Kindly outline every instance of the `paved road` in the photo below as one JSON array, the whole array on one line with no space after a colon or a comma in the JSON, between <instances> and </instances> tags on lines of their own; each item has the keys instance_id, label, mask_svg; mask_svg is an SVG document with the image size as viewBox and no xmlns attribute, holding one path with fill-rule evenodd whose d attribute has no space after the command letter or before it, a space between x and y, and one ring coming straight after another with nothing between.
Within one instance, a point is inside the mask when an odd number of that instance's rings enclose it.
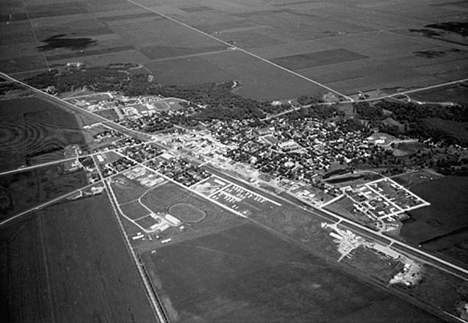
<instances>
[{"instance_id":1,"label":"paved road","mask_svg":"<svg viewBox=\"0 0 468 323\"><path fill-rule=\"evenodd\" d=\"M68 193L62 195L58 197L41 204L33 207L29 209L12 216L0 222L0 227L5 225L10 222L29 213L43 208L54 203L59 201L76 193L84 189L86 189L95 185L101 182L102 181L97 181L95 182L79 188Z\"/></svg>"},{"instance_id":2,"label":"paved road","mask_svg":"<svg viewBox=\"0 0 468 323\"><path fill-rule=\"evenodd\" d=\"M340 221L340 224L345 225L354 231L358 231L358 233L386 245L392 245L392 247L402 251L434 266L466 281L468 281L468 270L417 248L413 247L395 239L382 234L362 225L356 223L344 217L326 210L318 208L316 205L306 203L311 207L306 210L312 214L327 220L333 219L336 221ZM209 166L204 166L212 172L221 177L233 179L237 182L241 182L245 186L251 187L251 184L238 178L235 178ZM284 198L277 195L272 195L272 193L264 190L262 190L264 195L273 196L277 198L300 207L298 204L293 202L296 197L289 199Z\"/></svg>"},{"instance_id":3,"label":"paved road","mask_svg":"<svg viewBox=\"0 0 468 323\"><path fill-rule=\"evenodd\" d=\"M307 209L312 214L327 219L333 218L341 224L345 224L360 233L375 240L404 251L413 256L453 275L468 281L468 270L426 252L403 243L397 240L390 238L361 225L355 223L348 219L328 211L320 209L313 205L309 205L314 209ZM141 132L128 129L116 123L87 111L78 108L67 102L32 87L22 82L18 82L35 92L48 97L55 101L63 104L73 110L90 114L97 118L101 119L110 125L125 133L132 133L141 136ZM223 173L211 167L208 167L222 177L228 177L232 180L233 178L237 182L243 182L244 186L251 187L251 185L239 179ZM277 199L283 200L292 203L291 200L275 195L269 192L263 192L269 196L273 196ZM13 81L19 81L0 72L0 75ZM63 196L46 203L38 207L42 207L64 197ZM112 201L113 209L117 212L114 205L115 201ZM452 84L455 82L449 82L448 84ZM15 218L23 214L18 214ZM13 218L8 219L10 222ZM111 193L111 188L108 187ZM0 225L5 224L0 222ZM169 180L174 181L168 178Z\"/></svg>"},{"instance_id":4,"label":"paved road","mask_svg":"<svg viewBox=\"0 0 468 323\"><path fill-rule=\"evenodd\" d=\"M242 48L233 45L219 38L207 33L162 13L154 8L147 7L131 0L127 0L128 2L133 4L139 7L157 14L158 15L178 24L188 29L192 30L205 36L213 39L233 49L244 53L248 55L264 62L268 64L285 71L289 73L321 87L346 99L350 102L354 102L354 100L348 96L337 91L325 85L296 72L286 68L262 57Z\"/></svg>"},{"instance_id":5,"label":"paved road","mask_svg":"<svg viewBox=\"0 0 468 323\"><path fill-rule=\"evenodd\" d=\"M248 55L278 68L312 83L321 87L346 99L347 101L341 103L357 102L353 98L329 87L319 82L294 71L286 68L247 50L233 45L213 35L209 34L163 13L152 7L148 7L146 6L131 0L126 0L129 2L139 7L157 14L186 28L213 39L227 46L231 47ZM468 79L464 79L421 88L406 91L383 96L381 97L362 101L366 102L375 101L396 96L403 94L412 93L436 88L444 86L456 84L468 81ZM413 39L413 37L405 36L406 37ZM384 31L390 33L392 31ZM422 40L419 37L418 40ZM398 34L400 36L404 35Z\"/></svg>"},{"instance_id":6,"label":"paved road","mask_svg":"<svg viewBox=\"0 0 468 323\"><path fill-rule=\"evenodd\" d=\"M355 101L353 102L372 102L379 101L385 99L394 98L401 95L406 96L409 94L414 93L425 91L438 88L457 84L461 83L468 82L468 78L459 80L443 83L425 87L403 91L374 98L372 98ZM262 119L262 121L272 119L296 111L300 110L302 107L306 108L312 106L312 104L294 108L289 110L281 112L275 115L272 115ZM350 104L350 101L341 101L334 104ZM422 104L431 103L435 104L439 104L439 102L419 102ZM316 105L330 105L330 103L317 103Z\"/></svg>"},{"instance_id":7,"label":"paved road","mask_svg":"<svg viewBox=\"0 0 468 323\"><path fill-rule=\"evenodd\" d=\"M10 80L11 81L16 82L20 84L34 92L39 94L49 99L54 102L64 105L72 110L80 113L84 113L92 116L104 122L108 125L111 125L117 129L115 129L125 134L129 134L136 137L141 138L150 139L151 136L145 133L127 128L113 121L84 109L79 108L72 104L58 97L45 92L35 88L27 84L4 73L0 72L0 76Z\"/></svg>"},{"instance_id":8,"label":"paved road","mask_svg":"<svg viewBox=\"0 0 468 323\"><path fill-rule=\"evenodd\" d=\"M314 214L320 216L324 217L325 214L356 228L358 228L360 232L364 233L368 236L372 237L378 241L390 241L393 245L398 246L413 253L414 256L417 256L421 259L427 259L433 262L433 265L442 269L446 267L451 269L450 273L458 277L468 280L468 270L459 266L423 251L386 236L381 233L372 230L364 226L358 224L348 219L326 210L320 209L313 205L309 205L315 209ZM104 121L108 124L116 128L116 130L128 133L132 133L139 136L143 135L149 136L141 132L129 129L119 124L85 110L79 108L61 99L32 87L25 83L17 80L3 73L0 73L3 77L19 83L35 92L48 97L57 102L59 102L76 111L87 113ZM457 81L445 83L444 85L455 84ZM434 86L423 88L426 89L434 88ZM408 93L416 90L406 91Z\"/></svg>"},{"instance_id":9,"label":"paved road","mask_svg":"<svg viewBox=\"0 0 468 323\"><path fill-rule=\"evenodd\" d=\"M145 272L144 268L136 254L127 235L117 208L118 202L110 183L106 180L104 180L105 185L108 192L109 192L108 197L113 210L113 212L118 223L128 251L134 262L141 277L142 281L147 293L148 299L152 307L156 317L159 323L169 323L169 319L164 311L164 307L157 294L153 289L150 281Z\"/></svg>"},{"instance_id":10,"label":"paved road","mask_svg":"<svg viewBox=\"0 0 468 323\"><path fill-rule=\"evenodd\" d=\"M402 95L406 95L412 93L424 91L439 88L441 87L453 85L461 83L468 82L468 78L464 78L466 79L457 80L449 82L434 85L415 89L399 92L392 94L386 95L379 97L370 99L360 100L357 102L371 102L380 100L388 98L391 98Z\"/></svg>"}]
</instances>

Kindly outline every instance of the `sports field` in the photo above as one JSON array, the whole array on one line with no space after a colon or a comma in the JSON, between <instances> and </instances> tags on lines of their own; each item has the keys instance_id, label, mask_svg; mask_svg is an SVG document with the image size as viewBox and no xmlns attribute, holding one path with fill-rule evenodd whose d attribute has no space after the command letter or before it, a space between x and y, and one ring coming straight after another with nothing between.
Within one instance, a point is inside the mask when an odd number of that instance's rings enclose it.
<instances>
[{"instance_id":1,"label":"sports field","mask_svg":"<svg viewBox=\"0 0 468 323\"><path fill-rule=\"evenodd\" d=\"M161 240L171 238L173 243L190 240L215 232L237 226L247 221L226 210L221 207L210 202L173 183L168 182L157 187L149 191L141 198L141 202L148 208L157 213L169 214L175 217L180 221L183 228L171 228L158 234ZM143 253L149 250L157 249L164 246L161 242L144 240L132 240L132 244L138 253ZM133 209L134 203L123 204L126 215L136 218L141 214L139 205ZM126 227L127 235L132 238L140 230L136 230L136 226L131 224L126 218L124 221ZM146 224L150 217L145 217L136 221L139 225ZM154 221L148 224L153 225Z\"/></svg>"},{"instance_id":2,"label":"sports field","mask_svg":"<svg viewBox=\"0 0 468 323\"><path fill-rule=\"evenodd\" d=\"M191 223L198 222L202 221L206 216L206 212L191 204L185 203L179 203L172 205L169 209L169 213L177 218L183 222L187 222Z\"/></svg>"},{"instance_id":3,"label":"sports field","mask_svg":"<svg viewBox=\"0 0 468 323\"><path fill-rule=\"evenodd\" d=\"M352 94L359 90L413 88L466 78L468 59L466 52L466 37L461 29L448 27L466 23L459 13L466 10L465 2L429 1L347 1L346 6L339 0L295 1L284 0L268 1L231 0L194 2L187 0L174 1L162 0L137 0L57 1L15 0L2 4L3 21L8 22L0 27L0 70L20 76L68 62L78 60L91 65L103 65L109 63L140 63L153 73L156 81L168 84L190 84L238 80L242 85L237 93L255 98L272 100L292 98L305 94L313 94L329 91L325 86L344 94Z\"/></svg>"},{"instance_id":4,"label":"sports field","mask_svg":"<svg viewBox=\"0 0 468 323\"><path fill-rule=\"evenodd\" d=\"M362 282L332 267L324 261L252 224L246 224L228 230L161 248L154 254L148 252L142 255L146 268L152 278L154 286L162 296L170 300L170 316L177 318L177 322L365 322L440 322L436 318L371 285Z\"/></svg>"}]
</instances>

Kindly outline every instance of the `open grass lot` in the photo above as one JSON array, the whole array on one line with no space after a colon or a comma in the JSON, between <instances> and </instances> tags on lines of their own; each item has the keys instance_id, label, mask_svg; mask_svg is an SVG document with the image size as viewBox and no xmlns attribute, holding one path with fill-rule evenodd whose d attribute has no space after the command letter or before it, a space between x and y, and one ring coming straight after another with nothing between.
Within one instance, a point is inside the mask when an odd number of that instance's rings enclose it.
<instances>
[{"instance_id":1,"label":"open grass lot","mask_svg":"<svg viewBox=\"0 0 468 323\"><path fill-rule=\"evenodd\" d=\"M327 231L323 230L320 226L322 222L331 222L316 216L312 216L295 206L282 204L282 206L277 206L267 209L267 207L248 216L255 221L282 234L290 239L299 243L304 247L316 254L328 258L337 260L340 256L336 246L329 235Z\"/></svg>"},{"instance_id":2,"label":"open grass lot","mask_svg":"<svg viewBox=\"0 0 468 323\"><path fill-rule=\"evenodd\" d=\"M466 260L466 234L463 234L463 230L468 226L468 220L466 216L468 209L468 181L466 177L447 176L436 180L416 185L411 187L411 191L432 204L427 207L410 211L412 220L405 222L401 232L401 236L408 241L415 244L421 244L426 248L446 254L462 261Z\"/></svg>"},{"instance_id":3,"label":"open grass lot","mask_svg":"<svg viewBox=\"0 0 468 323\"><path fill-rule=\"evenodd\" d=\"M418 0L410 2L399 0L393 2L357 0L348 1L344 7L342 0L293 1L283 0L272 1L262 0L253 2L244 0L194 2L187 0L174 1L162 0L136 0L140 6L124 0L70 1L58 0L51 3L45 0L9 1L2 6L4 14L0 32L0 69L12 73L24 73L73 60L79 60L91 65L120 62L142 63L154 73L157 81L167 84L190 84L238 79L243 86L238 94L260 99L282 99L328 91L323 88L244 53L223 52L227 47L224 41L290 68L296 72L345 94L355 93L359 90L384 89L391 92L399 88L412 88L465 78L468 60L466 39L455 29L445 28L443 23L462 23L467 21L459 14L467 9L462 2L430 1ZM159 12L214 37L203 34L165 18ZM62 34L67 41L42 42ZM72 47L77 43L88 44L82 48Z\"/></svg>"},{"instance_id":4,"label":"open grass lot","mask_svg":"<svg viewBox=\"0 0 468 323\"><path fill-rule=\"evenodd\" d=\"M429 265L424 266L425 274L419 285L410 290L402 285L395 286L396 288L408 291L416 298L425 302L436 305L438 308L451 313L456 313L455 309L457 304L468 296L466 290L468 286L466 280L451 275L447 275L439 269Z\"/></svg>"},{"instance_id":5,"label":"open grass lot","mask_svg":"<svg viewBox=\"0 0 468 323\"><path fill-rule=\"evenodd\" d=\"M150 211L147 209L137 201L132 201L134 202L130 202L120 205L120 207L123 213L128 217L133 220L135 220L146 216L150 214Z\"/></svg>"},{"instance_id":6,"label":"open grass lot","mask_svg":"<svg viewBox=\"0 0 468 323\"><path fill-rule=\"evenodd\" d=\"M145 253L142 257L155 287L165 299L170 301L169 315L178 322L363 322L439 322L439 320L379 289L356 280L350 276L331 267L327 263L251 224L246 224L234 228L186 242L175 244L159 249L155 254ZM395 315L381 315L388 310Z\"/></svg>"},{"instance_id":7,"label":"open grass lot","mask_svg":"<svg viewBox=\"0 0 468 323\"><path fill-rule=\"evenodd\" d=\"M2 252L1 251L2 285L1 294L6 316L2 315L6 322L133 322L143 323L150 322L155 320L136 269L126 248L105 194L97 197L57 204L35 213L21 221L15 221L2 228L0 232Z\"/></svg>"},{"instance_id":8,"label":"open grass lot","mask_svg":"<svg viewBox=\"0 0 468 323\"><path fill-rule=\"evenodd\" d=\"M11 216L19 213L75 190L87 184L86 174L82 171L78 171L73 173L61 174L58 165L52 165L17 173L6 175L0 177L0 192L1 196L0 213L0 219L3 220Z\"/></svg>"},{"instance_id":9,"label":"open grass lot","mask_svg":"<svg viewBox=\"0 0 468 323\"><path fill-rule=\"evenodd\" d=\"M86 142L79 123L76 116L72 113L67 111L63 108L38 98L33 97L15 99L0 101L0 170L7 170L28 164L35 157L52 152L61 151L63 147L72 144L79 144L86 149Z\"/></svg>"},{"instance_id":10,"label":"open grass lot","mask_svg":"<svg viewBox=\"0 0 468 323\"><path fill-rule=\"evenodd\" d=\"M156 221L153 217L149 216L146 216L141 218L136 221L139 225L148 230L150 230L151 226L158 223Z\"/></svg>"},{"instance_id":11,"label":"open grass lot","mask_svg":"<svg viewBox=\"0 0 468 323\"><path fill-rule=\"evenodd\" d=\"M118 119L118 116L114 109L107 109L105 110L96 111L95 113L100 116L110 120L114 120Z\"/></svg>"}]
</instances>

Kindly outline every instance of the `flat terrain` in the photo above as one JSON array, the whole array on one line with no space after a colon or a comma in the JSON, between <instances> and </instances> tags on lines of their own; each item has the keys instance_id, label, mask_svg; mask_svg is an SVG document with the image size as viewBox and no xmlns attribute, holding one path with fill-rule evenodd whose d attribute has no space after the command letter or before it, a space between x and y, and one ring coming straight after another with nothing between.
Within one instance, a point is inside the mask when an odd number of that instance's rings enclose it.
<instances>
[{"instance_id":1,"label":"flat terrain","mask_svg":"<svg viewBox=\"0 0 468 323\"><path fill-rule=\"evenodd\" d=\"M168 311L174 322L367 322L439 322L439 320L381 290L361 282L331 267L325 261L310 255L305 251L276 237L252 224L245 224L234 228L158 249L155 254L147 253L142 256L155 286L167 304L171 304Z\"/></svg>"},{"instance_id":2,"label":"flat terrain","mask_svg":"<svg viewBox=\"0 0 468 323\"><path fill-rule=\"evenodd\" d=\"M21 98L9 100L0 100L0 170L6 170L33 163L45 162L63 158L63 148L68 145L75 144L80 144L85 150L86 144L79 122L74 114L60 107L42 99L34 97Z\"/></svg>"},{"instance_id":3,"label":"flat terrain","mask_svg":"<svg viewBox=\"0 0 468 323\"><path fill-rule=\"evenodd\" d=\"M141 201L154 212L168 213L178 218L182 223L185 229L171 228L159 234L162 239L171 238L174 242L190 240L205 235L245 223L245 220L202 198L172 183L166 183L150 191L142 197ZM140 253L164 246L158 241L152 241L136 240L133 244L137 251ZM130 235L134 234L134 230L130 226L126 233ZM132 212L131 205L127 211ZM127 221L127 228L129 221Z\"/></svg>"},{"instance_id":4,"label":"flat terrain","mask_svg":"<svg viewBox=\"0 0 468 323\"><path fill-rule=\"evenodd\" d=\"M439 131L441 134L441 138L453 143L460 145L464 147L468 146L468 122L461 122L448 120L444 120L436 118L432 118L428 119L425 119L424 122L429 128Z\"/></svg>"},{"instance_id":5,"label":"flat terrain","mask_svg":"<svg viewBox=\"0 0 468 323\"><path fill-rule=\"evenodd\" d=\"M10 0L0 3L0 71L23 77L73 61L94 65L129 62L143 64L146 70L153 73L156 83L188 85L231 80L241 81L237 94L264 100L286 99L328 91L326 86L344 94L374 89L396 90L437 84L465 78L468 65L466 37L456 30L442 29L440 22L467 23L465 2L423 1L318 0L314 1L280 0L199 0L196 4L188 0L76 0ZM251 320L270 322L358 322L369 321L392 322L434 322L438 320L416 308L327 264L323 259L335 261L339 255L328 233L319 227L322 220L289 206L259 210L252 219L277 231L323 257L319 258L213 205L170 184L148 194L146 202L156 211L167 211L179 203L192 205L206 213L204 220L188 225L186 231L171 228L164 232L174 240L169 244L135 242L135 249L141 253L154 285L159 292L172 322L245 322ZM7 304L7 321L80 322L142 322L155 321L143 287L126 249L105 195L99 197L58 204L25 217L25 222L14 222L0 229L2 284L2 304ZM48 107L35 114L21 113L21 106L32 106L17 100L1 102L0 152L5 152L0 164L12 168L25 164L28 156L69 143L81 143L75 121ZM43 176L18 174L19 178L2 178L1 202L13 206L12 214L74 188L80 180L61 181L54 171ZM433 292L457 286L435 278L415 291L437 304L444 298L443 310L453 311L456 296L445 297ZM141 187L117 191L120 204L139 196ZM388 268L371 267L379 273L365 272L379 280L380 270L387 275ZM359 258L382 264L382 260L358 254ZM440 222L438 211L426 221ZM428 224L420 234L434 233ZM130 233L136 229L127 221ZM445 230L448 223L437 223Z\"/></svg>"},{"instance_id":6,"label":"flat terrain","mask_svg":"<svg viewBox=\"0 0 468 323\"><path fill-rule=\"evenodd\" d=\"M414 193L431 203L430 206L411 211L410 214L412 219L405 223L401 231L401 236L413 244L421 244L430 250L437 251L465 262L467 261L466 252L468 247L466 243L466 230L468 226L468 220L466 216L468 213L468 181L466 177L448 176L439 179L416 185L410 188Z\"/></svg>"},{"instance_id":7,"label":"flat terrain","mask_svg":"<svg viewBox=\"0 0 468 323\"><path fill-rule=\"evenodd\" d=\"M439 89L435 90L431 90L419 92L410 95L413 99L425 102L455 102L464 104L468 104L468 93L467 89L468 85L466 82L458 85L443 87Z\"/></svg>"},{"instance_id":8,"label":"flat terrain","mask_svg":"<svg viewBox=\"0 0 468 323\"><path fill-rule=\"evenodd\" d=\"M288 0L258 1L237 0L203 1L137 0L133 1L119 0L76 1L12 0L1 5L0 48L0 70L20 76L72 61L82 61L91 65L128 62L144 64L154 75L156 81L168 84L191 84L232 80L239 80L242 86L237 93L259 99L285 99L328 91L310 79L345 94L355 93L359 90L410 88L437 84L467 78L468 61L466 36L462 29L448 27L465 23L466 4L461 1L449 2L441 0L387 1L354 0L344 3L340 0L295 1ZM298 74L293 74L260 58L273 62Z\"/></svg>"},{"instance_id":9,"label":"flat terrain","mask_svg":"<svg viewBox=\"0 0 468 323\"><path fill-rule=\"evenodd\" d=\"M86 174L83 170L71 173L61 173L59 169L59 165L52 165L2 176L0 176L0 220L4 220L8 217L19 213L80 188L87 184Z\"/></svg>"},{"instance_id":10,"label":"flat terrain","mask_svg":"<svg viewBox=\"0 0 468 323\"><path fill-rule=\"evenodd\" d=\"M39 217L35 215L24 220L0 229L0 267L2 274L0 277L0 295L3 306L1 316L4 321L9 322L53 322L53 315L48 274L43 252L43 243L40 230L41 224Z\"/></svg>"},{"instance_id":11,"label":"flat terrain","mask_svg":"<svg viewBox=\"0 0 468 323\"><path fill-rule=\"evenodd\" d=\"M140 185L135 181L130 180L123 176L119 175L114 178L118 179L112 182L112 186L120 205L126 203L136 200L142 196L148 189Z\"/></svg>"},{"instance_id":12,"label":"flat terrain","mask_svg":"<svg viewBox=\"0 0 468 323\"><path fill-rule=\"evenodd\" d=\"M140 279L124 243L111 208L105 195L57 204L29 215L19 222L13 222L0 229L2 285L1 293L4 315L5 322L150 322L155 320Z\"/></svg>"},{"instance_id":13,"label":"flat terrain","mask_svg":"<svg viewBox=\"0 0 468 323\"><path fill-rule=\"evenodd\" d=\"M169 209L169 213L184 222L190 222L188 223L198 222L202 221L206 216L206 213L202 210L198 208L191 204L185 203L180 203L172 205Z\"/></svg>"}]
</instances>

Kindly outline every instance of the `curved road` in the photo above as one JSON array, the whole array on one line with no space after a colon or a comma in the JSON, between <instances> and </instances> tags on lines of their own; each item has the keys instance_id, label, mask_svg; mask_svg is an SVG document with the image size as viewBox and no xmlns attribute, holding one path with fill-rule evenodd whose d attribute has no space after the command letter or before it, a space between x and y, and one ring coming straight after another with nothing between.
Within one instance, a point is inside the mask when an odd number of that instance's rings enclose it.
<instances>
[{"instance_id":1,"label":"curved road","mask_svg":"<svg viewBox=\"0 0 468 323\"><path fill-rule=\"evenodd\" d=\"M310 213L328 220L332 218L338 222L364 235L384 244L415 257L440 269L464 280L468 282L468 270L441 258L421 250L408 245L402 242L382 234L329 211L318 208L314 205L310 205L313 209L307 209ZM109 125L124 133L129 133L141 137L149 138L150 136L141 132L129 129L117 123L88 111L79 108L59 98L32 87L5 74L0 72L0 75L7 79L21 84L32 91L48 98L55 102L60 103L73 110L86 113L104 121ZM228 177L236 182L241 182L243 186L251 187L250 183L244 181L226 174L210 166L206 166L211 172L224 177ZM127 237L127 245L131 250L132 257L135 261L139 270L147 290L149 290L147 279L144 273L140 267L139 262L130 246ZM166 322L163 314L159 310L155 296L151 291L149 296L158 313L158 316L161 322ZM297 205L297 204L286 198L264 191L268 196L273 196L278 199ZM418 91L419 90L410 90L393 95L396 95ZM113 199L111 197L111 204L117 214ZM445 85L454 84L461 81L456 81L443 84ZM420 90L434 88L439 86L432 86ZM107 189L112 193L112 189ZM118 215L116 219L120 220ZM258 190L260 188L254 187Z\"/></svg>"}]
</instances>

